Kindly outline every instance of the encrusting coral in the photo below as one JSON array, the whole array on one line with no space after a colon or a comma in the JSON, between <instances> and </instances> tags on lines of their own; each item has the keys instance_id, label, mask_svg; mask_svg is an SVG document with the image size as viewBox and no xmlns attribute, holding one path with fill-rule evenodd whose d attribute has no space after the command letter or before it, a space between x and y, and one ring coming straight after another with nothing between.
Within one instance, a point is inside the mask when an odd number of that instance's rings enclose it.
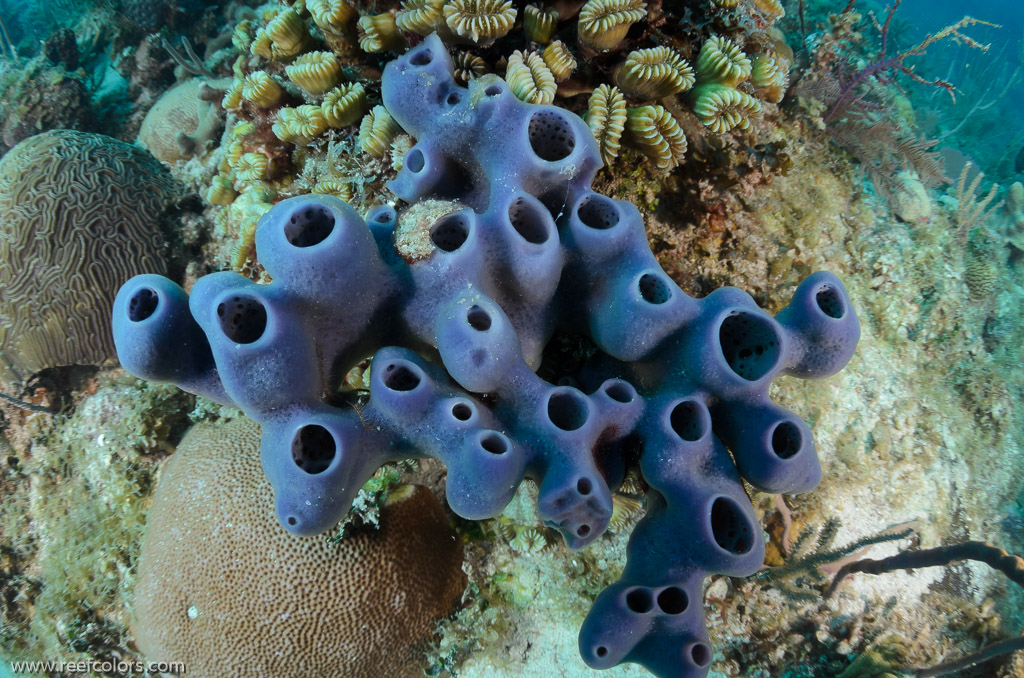
<instances>
[{"instance_id":1,"label":"encrusting coral","mask_svg":"<svg viewBox=\"0 0 1024 678\"><path fill-rule=\"evenodd\" d=\"M555 107L524 104L496 77L473 80L468 90L454 83L452 63L435 35L384 68L382 100L397 123L416 139L390 188L411 206L429 199L456 205L435 219L415 219L406 227L423 252L396 251L396 209L379 205L363 219L343 201L308 195L279 202L260 220L256 248L272 283L258 285L235 273L216 273L197 280L190 295L161 276L139 276L123 286L114 304L115 339L123 366L143 378L167 380L243 410L262 425L261 455L282 527L297 534L314 535L338 523L362 482L384 460L433 455L445 461L447 502L463 518L493 517L509 502L524 475L537 481L539 515L575 549L590 544L607 528L613 512L612 491L622 483L632 457L649 489L649 511L632 532L623 578L598 596L580 634L580 654L594 668L635 661L662 676L704 676L712 657L699 601L707 574L750 575L764 562L761 529L740 477L766 492L795 494L817 486L821 472L809 428L798 416L768 400L768 386L778 376L820 377L835 373L850 359L859 336L859 323L840 280L817 272L800 283L789 305L772 318L745 293L726 287L698 300L688 296L664 273L648 247L642 216L632 204L604 197L589 188L601 161L589 129L577 116ZM578 386L554 385L536 375L545 347L559 323L586 331L599 352L587 368L569 374ZM334 400L348 370L373 355L368 399L356 409ZM425 344L441 363L431 363L411 349Z\"/></svg>"},{"instance_id":2,"label":"encrusting coral","mask_svg":"<svg viewBox=\"0 0 1024 678\"><path fill-rule=\"evenodd\" d=\"M132 629L139 648L149 661L183 662L192 675L294 678L329 675L344 665L346 677L422 676L422 645L431 637L435 622L452 611L463 590L462 547L437 500L423 487L406 486L390 494L377 531L361 531L336 541L328 535L300 540L280 529L272 515L273 493L259 466L259 425L243 418L223 424L198 424L188 432L163 470L149 514L138 567ZM330 642L324 642L324 629L329 629Z\"/></svg>"}]
</instances>

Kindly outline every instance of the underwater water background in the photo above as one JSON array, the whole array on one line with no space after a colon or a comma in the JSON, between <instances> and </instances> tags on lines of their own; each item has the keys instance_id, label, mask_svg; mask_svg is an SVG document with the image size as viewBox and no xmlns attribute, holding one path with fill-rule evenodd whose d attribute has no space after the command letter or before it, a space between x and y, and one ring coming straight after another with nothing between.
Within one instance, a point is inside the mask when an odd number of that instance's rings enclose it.
<instances>
[{"instance_id":1,"label":"underwater water background","mask_svg":"<svg viewBox=\"0 0 1024 678\"><path fill-rule=\"evenodd\" d=\"M656 618L636 633L652 643L603 672L610 676L883 677L950 662L1024 633L1024 595L1013 563L990 569L978 555L928 568L920 563L852 576L833 594L828 585L845 563L977 541L1024 554L1024 11L1024 4L993 0L902 0L885 32L891 57L968 16L1000 26L973 24L934 44L904 62L923 82L891 68L858 80L877 60L886 2L834 0L782 1L786 16L774 15L774 0L661 0L646 7L674 19L655 27L637 18L610 48L577 39L580 2L535 0L533 6L570 12L540 41L520 0L506 36L441 35L466 83L488 71L521 101L559 107L589 125L606 166L594 178L593 191L637 205L656 268L698 300L725 286L737 286L770 315L781 312L805 277L822 270L838 274L860 321L860 343L848 366L822 380L779 379L762 393L807 423L825 472L816 490L777 494L734 476L766 543L765 568L749 577L710 575L690 598L709 634L686 636L687 669L669 670L649 656L680 649L671 602L684 586L675 580L643 586L628 578L627 544L637 525L666 506L660 486L640 472L639 431L621 445L591 443L594 471L609 481L608 530L579 551L566 548L573 531L543 514L542 482L525 482L500 514L469 521L445 502L445 466L435 459L388 464L364 485L341 525L273 564L295 541L278 523L272 498L255 509L241 500L216 506L267 517L268 532L246 536L254 546L201 537L215 554L160 561L146 554L147 524L208 515L192 502L259 498L270 492L261 473L235 461L195 466L197 477L239 466L239 491L184 494L157 520L149 512L171 459L214 449L252 461L259 456L259 431L221 435L247 408L198 389L200 397L121 369L109 322L117 288L136 273L163 273L189 291L211 272L232 271L261 286L276 282L257 250L256 224L284 201L310 195L343 199L367 222L387 203L407 236L387 265L461 248L466 236L448 248L433 229L474 197L454 189L403 200L395 184L422 141L388 112L380 80L387 64L419 44L421 31L396 26L394 14L415 1L352 0L352 17L333 0L203 2L199 0L0 1L0 373L0 678L84 675L67 669L13 670L19 661L179 660L178 651L201 669L179 675L329 675L300 662L279 673L246 673L246 657L272 655L262 641L293 631L236 632L255 608L292 604L329 620L336 634L312 633L314 647L342 646L352 675L593 676L605 653L587 656L577 637L601 591L621 590L624 610ZM546 387L585 384L604 369L654 383L677 367L622 367L575 310L570 325L544 335L534 368ZM229 622L190 634L160 598L164 579L183 591L254 592ZM324 402L373 423L371 362L363 359L340 374L322 374ZM628 75L627 53L664 45L684 55L697 75L686 89ZM703 46L721 34L744 48L763 76L713 80L699 60ZM340 584L320 596L287 590L278 599L257 586L289 566ZM941 675L1024 678L1024 651ZM102 214L112 247L55 226L65 213ZM409 483L433 493L403 527L372 537L409 499ZM733 117L701 115L700 88L735 98ZM493 389L454 386L454 394L500 412L511 409ZM403 339L457 383L443 351L409 331ZM78 260L97 253L115 263L99 274L77 272ZM666 552L696 533L696 518L665 534ZM221 577L201 564L220 558L242 574ZM74 130L44 149L31 146L55 130ZM224 660L214 635L240 639ZM92 668L85 676L144 675ZM502 258L500 290L515 276ZM350 613L343 601L366 599L365 609ZM12 162L26 148L44 159ZM362 298L354 283L337 296ZM110 288L92 299L81 286ZM708 422L723 415L711 397ZM68 241L72 257L51 255ZM565 53L544 50L557 37Z\"/></svg>"}]
</instances>

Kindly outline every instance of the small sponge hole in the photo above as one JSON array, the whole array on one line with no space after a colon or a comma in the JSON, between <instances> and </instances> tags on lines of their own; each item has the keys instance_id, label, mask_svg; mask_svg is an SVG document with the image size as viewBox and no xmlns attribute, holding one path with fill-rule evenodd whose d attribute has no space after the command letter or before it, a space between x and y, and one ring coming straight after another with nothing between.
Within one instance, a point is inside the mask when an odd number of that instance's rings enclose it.
<instances>
[{"instance_id":1,"label":"small sponge hole","mask_svg":"<svg viewBox=\"0 0 1024 678\"><path fill-rule=\"evenodd\" d=\"M740 555L749 551L753 544L750 525L736 502L726 497L719 497L712 503L711 514L711 530L716 543L724 550L735 555Z\"/></svg>"},{"instance_id":2,"label":"small sponge hole","mask_svg":"<svg viewBox=\"0 0 1024 678\"><path fill-rule=\"evenodd\" d=\"M432 61L432 54L431 50L427 48L424 48L413 54L410 59L410 64L417 66L424 66L429 65Z\"/></svg>"},{"instance_id":3,"label":"small sponge hole","mask_svg":"<svg viewBox=\"0 0 1024 678\"><path fill-rule=\"evenodd\" d=\"M422 171L425 165L425 158L422 150L415 148L406 153L403 166L412 172L415 173Z\"/></svg>"},{"instance_id":4,"label":"small sponge hole","mask_svg":"<svg viewBox=\"0 0 1024 678\"><path fill-rule=\"evenodd\" d=\"M156 309L159 303L159 297L155 291L149 288L144 287L137 290L131 297L128 305L127 314L130 321L135 322L140 322L152 316Z\"/></svg>"},{"instance_id":5,"label":"small sponge hole","mask_svg":"<svg viewBox=\"0 0 1024 678\"><path fill-rule=\"evenodd\" d=\"M633 401L637 395L635 389L630 385L623 381L612 381L603 387L604 391L610 398L616 402L625 404Z\"/></svg>"},{"instance_id":6,"label":"small sponge hole","mask_svg":"<svg viewBox=\"0 0 1024 678\"><path fill-rule=\"evenodd\" d=\"M550 231L548 212L540 210L523 198L518 198L511 203L508 212L509 220L517 232L528 242L534 244L542 244L548 240Z\"/></svg>"},{"instance_id":7,"label":"small sponge hole","mask_svg":"<svg viewBox=\"0 0 1024 678\"><path fill-rule=\"evenodd\" d=\"M575 147L575 140L573 131L565 117L561 114L550 110L543 110L534 114L529 121L528 130L530 144L535 153L545 161L559 161L564 159L572 153Z\"/></svg>"},{"instance_id":8,"label":"small sponge hole","mask_svg":"<svg viewBox=\"0 0 1024 678\"><path fill-rule=\"evenodd\" d=\"M489 330L491 328L492 322L490 315L485 309L477 305L472 305L467 312L467 322L474 330L482 332Z\"/></svg>"},{"instance_id":9,"label":"small sponge hole","mask_svg":"<svg viewBox=\"0 0 1024 678\"><path fill-rule=\"evenodd\" d=\"M654 606L654 601L650 591L648 589L639 587L631 590L627 593L625 599L628 609L633 612L640 614L644 614L650 612Z\"/></svg>"},{"instance_id":10,"label":"small sponge hole","mask_svg":"<svg viewBox=\"0 0 1024 678\"><path fill-rule=\"evenodd\" d=\"M831 286L825 286L816 293L816 302L821 311L831 318L840 319L844 316L844 306L839 292Z\"/></svg>"},{"instance_id":11,"label":"small sponge hole","mask_svg":"<svg viewBox=\"0 0 1024 678\"><path fill-rule=\"evenodd\" d=\"M618 211L612 199L600 195L592 194L583 199L577 209L578 218L584 225L594 229L603 230L616 226L619 222Z\"/></svg>"},{"instance_id":12,"label":"small sponge hole","mask_svg":"<svg viewBox=\"0 0 1024 678\"><path fill-rule=\"evenodd\" d=\"M572 390L565 390L552 393L548 400L547 411L549 420L558 428L565 431L572 431L577 430L585 424L589 415L589 409L586 399L580 394Z\"/></svg>"},{"instance_id":13,"label":"small sponge hole","mask_svg":"<svg viewBox=\"0 0 1024 678\"><path fill-rule=\"evenodd\" d=\"M394 391L405 392L413 390L418 387L421 382L421 377L418 373L418 370L411 365L400 363L393 363L386 366L382 382L387 388Z\"/></svg>"},{"instance_id":14,"label":"small sponge hole","mask_svg":"<svg viewBox=\"0 0 1024 678\"><path fill-rule=\"evenodd\" d=\"M479 440L480 447L484 450L492 454L499 455L503 454L509 450L509 443L507 438L501 434L495 431L486 431L481 436Z\"/></svg>"},{"instance_id":15,"label":"small sponge hole","mask_svg":"<svg viewBox=\"0 0 1024 678\"><path fill-rule=\"evenodd\" d=\"M709 646L703 643L696 643L689 649L690 658L695 665L702 668L707 666L710 663L712 654Z\"/></svg>"},{"instance_id":16,"label":"small sponge hole","mask_svg":"<svg viewBox=\"0 0 1024 678\"><path fill-rule=\"evenodd\" d=\"M284 229L286 239L294 246L302 248L316 245L325 240L333 230L335 223L335 218L331 211L325 207L317 205L308 205L292 214Z\"/></svg>"},{"instance_id":17,"label":"small sponge hole","mask_svg":"<svg viewBox=\"0 0 1024 678\"><path fill-rule=\"evenodd\" d=\"M474 411L473 407L469 404L465 402L457 402L452 406L451 411L452 417L461 422L469 421L473 417Z\"/></svg>"},{"instance_id":18,"label":"small sponge hole","mask_svg":"<svg viewBox=\"0 0 1024 678\"><path fill-rule=\"evenodd\" d=\"M462 214L451 214L437 220L431 228L430 233L430 238L434 245L444 252L453 252L459 249L469 237L469 225L467 220Z\"/></svg>"},{"instance_id":19,"label":"small sponge hole","mask_svg":"<svg viewBox=\"0 0 1024 678\"><path fill-rule=\"evenodd\" d=\"M797 425L789 421L784 421L777 425L772 433L771 445L774 453L781 459L788 459L796 455L800 450L802 446L802 436L800 430Z\"/></svg>"},{"instance_id":20,"label":"small sponge hole","mask_svg":"<svg viewBox=\"0 0 1024 678\"><path fill-rule=\"evenodd\" d=\"M337 446L333 436L327 429L322 426L313 424L302 427L298 432L292 442L292 457L295 464L308 474L319 474L326 470L330 465L337 453Z\"/></svg>"},{"instance_id":21,"label":"small sponge hole","mask_svg":"<svg viewBox=\"0 0 1024 678\"><path fill-rule=\"evenodd\" d=\"M638 289L643 300L653 305L659 305L665 303L671 298L672 294L671 287L659 276L655 274L647 273L640 277L638 284Z\"/></svg>"},{"instance_id":22,"label":"small sponge hole","mask_svg":"<svg viewBox=\"0 0 1024 678\"><path fill-rule=\"evenodd\" d=\"M692 400L684 400L676 405L672 410L670 416L670 425L673 431L684 441L693 442L700 440L706 434L708 426L708 419L704 406L696 401Z\"/></svg>"},{"instance_id":23,"label":"small sponge hole","mask_svg":"<svg viewBox=\"0 0 1024 678\"><path fill-rule=\"evenodd\" d=\"M660 610L666 614L671 615L676 615L684 613L689 605L689 600L687 595L683 589L675 586L670 586L661 591L657 597L657 604Z\"/></svg>"},{"instance_id":24,"label":"small sponge hole","mask_svg":"<svg viewBox=\"0 0 1024 678\"><path fill-rule=\"evenodd\" d=\"M736 311L724 319L719 330L720 345L726 360L732 370L739 376L749 381L757 381L771 371L778 361L780 353L779 337L769 321L749 313Z\"/></svg>"},{"instance_id":25,"label":"small sponge hole","mask_svg":"<svg viewBox=\"0 0 1024 678\"><path fill-rule=\"evenodd\" d=\"M231 300L220 303L217 308L218 319L223 332L230 340L240 344L249 344L258 340L264 333L267 323L267 311L261 302L251 297L235 296Z\"/></svg>"}]
</instances>

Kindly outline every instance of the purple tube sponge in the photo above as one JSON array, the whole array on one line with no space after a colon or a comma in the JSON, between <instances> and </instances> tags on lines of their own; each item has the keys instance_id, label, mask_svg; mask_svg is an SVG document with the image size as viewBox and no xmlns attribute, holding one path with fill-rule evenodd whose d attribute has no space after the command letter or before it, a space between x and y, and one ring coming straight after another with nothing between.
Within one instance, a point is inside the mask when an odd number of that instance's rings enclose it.
<instances>
[{"instance_id":1,"label":"purple tube sponge","mask_svg":"<svg viewBox=\"0 0 1024 678\"><path fill-rule=\"evenodd\" d=\"M470 520L494 517L511 500L524 477L539 485L539 516L575 549L597 540L609 525L613 493L633 467L648 485L647 512L630 537L627 564L620 580L598 596L580 631L580 654L595 669L635 661L660 676L704 677L713 657L699 603L703 581L709 574L750 575L762 565L765 543L742 480L763 491L793 493L812 489L822 476L810 429L799 417L768 400L768 386L777 376L825 377L848 362L859 338L859 324L843 285L834 275L815 272L798 287L789 305L773 318L739 289L723 288L700 300L686 295L662 270L647 245L642 215L633 205L594 193L590 186L601 159L584 121L564 109L521 103L498 78L484 76L461 88L440 39L433 35L384 69L383 101L395 119L417 139L391 188L405 204L437 199L418 212L403 205L375 207L362 219L344 202L325 196L302 196L277 203L259 222L256 239L257 254L274 282L260 285L232 272L200 278L190 295L160 276L138 276L124 285L115 301L113 322L116 347L126 370L240 407L262 425L261 462L275 493L276 513L283 527L300 536L323 532L343 517L358 490L381 463L412 457L435 456L447 465L447 499L453 511ZM578 370L543 369L557 384L538 376L547 344L560 328L588 335L598 352ZM343 394L338 388L350 368L372 356L369 395ZM410 228L421 247L404 250Z\"/></svg>"}]
</instances>

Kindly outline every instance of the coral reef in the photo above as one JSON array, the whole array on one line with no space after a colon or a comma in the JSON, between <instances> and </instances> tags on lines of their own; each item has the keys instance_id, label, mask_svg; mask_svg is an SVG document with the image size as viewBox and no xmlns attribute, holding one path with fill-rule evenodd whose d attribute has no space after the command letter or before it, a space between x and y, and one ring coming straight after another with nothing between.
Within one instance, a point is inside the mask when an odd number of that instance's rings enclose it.
<instances>
[{"instance_id":1,"label":"coral reef","mask_svg":"<svg viewBox=\"0 0 1024 678\"><path fill-rule=\"evenodd\" d=\"M183 190L148 152L103 135L61 130L43 133L25 140L0 159L0 210L5 215L0 242L0 287L3 291L0 303L0 373L6 381L25 379L45 368L75 364L98 364L115 356L107 317L114 286L143 271L167 270L164 247L163 223Z\"/></svg>"},{"instance_id":2,"label":"coral reef","mask_svg":"<svg viewBox=\"0 0 1024 678\"><path fill-rule=\"evenodd\" d=\"M652 498L648 514L634 530L622 579L599 596L580 634L583 659L597 668L636 661L659 675L705 675L712 656L698 604L707 573L752 574L764 560L757 521L739 476L766 492L803 492L819 483L820 469L807 424L767 399L767 387L776 376L822 377L837 372L853 354L860 328L841 282L827 273L810 275L774 320L740 290L725 288L699 301L684 294L660 269L647 246L642 217L633 205L596 194L588 188L600 163L598 149L582 120L554 107L523 104L497 78L478 78L466 89L454 83L452 60L435 35L385 68L382 97L392 117L417 139L390 189L411 205L428 198L454 201L458 209L414 222L407 247L396 247L394 208L376 207L365 222L342 201L308 197L282 201L262 218L256 234L257 252L273 283L259 286L232 272L200 278L189 297L166 278L141 275L122 287L114 306L115 338L123 366L141 377L176 382L184 388L240 407L263 425L261 453L281 524L296 534L314 535L337 523L372 470L389 459L436 455L448 466L446 490L450 507L465 518L493 517L508 503L524 475L537 480L539 513L574 549L590 544L606 530L612 515L612 496L635 453ZM557 324L584 326L603 357L575 376L590 396L571 386L555 386L533 374ZM330 404L337 386L347 371L372 353L370 399L353 410ZM437 348L444 370L408 349L424 345ZM692 525L690 540L665 541L681 525ZM356 286L361 294L339 297L338 292ZM487 394L494 407L470 394Z\"/></svg>"},{"instance_id":3,"label":"coral reef","mask_svg":"<svg viewBox=\"0 0 1024 678\"><path fill-rule=\"evenodd\" d=\"M344 664L347 677L422 676L422 646L432 634L435 620L450 613L463 590L462 547L436 499L423 487L407 486L391 491L381 513L379 531L356 531L337 541L325 535L315 539L297 539L280 529L272 516L273 494L259 466L260 426L243 418L223 424L197 424L185 436L161 474L147 522L138 569L132 631L141 652L150 661L183 662L195 675L273 676L283 678L328 675ZM328 628L330 643L321 635Z\"/></svg>"}]
</instances>

